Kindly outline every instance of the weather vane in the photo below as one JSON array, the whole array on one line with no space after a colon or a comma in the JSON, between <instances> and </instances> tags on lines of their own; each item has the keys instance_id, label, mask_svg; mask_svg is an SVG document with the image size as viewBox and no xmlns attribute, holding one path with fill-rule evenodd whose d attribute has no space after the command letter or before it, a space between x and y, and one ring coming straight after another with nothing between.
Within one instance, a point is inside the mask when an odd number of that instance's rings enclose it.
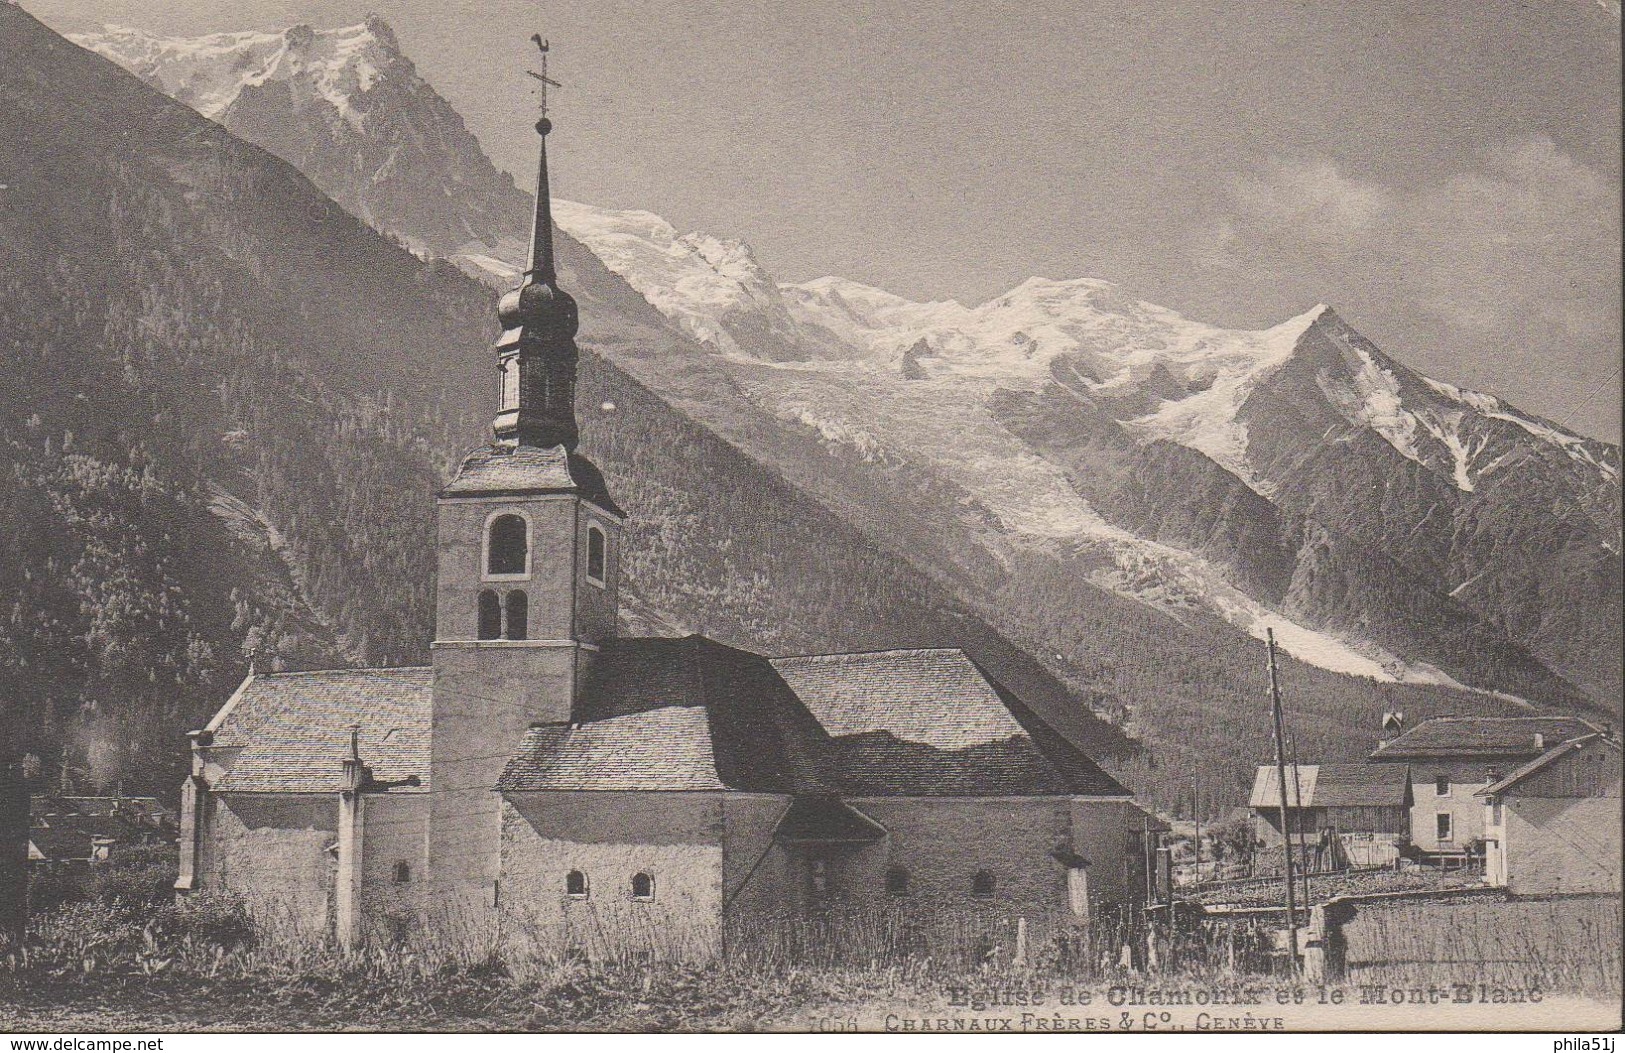
<instances>
[{"instance_id":1,"label":"weather vane","mask_svg":"<svg viewBox=\"0 0 1625 1053\"><path fill-rule=\"evenodd\" d=\"M562 84L550 78L547 73L547 66L549 47L549 42L541 37L539 33L533 33L531 40L538 48L541 54L541 72L526 69L527 74L541 83L541 116L545 118L547 114L547 90L549 86L563 88Z\"/></svg>"}]
</instances>

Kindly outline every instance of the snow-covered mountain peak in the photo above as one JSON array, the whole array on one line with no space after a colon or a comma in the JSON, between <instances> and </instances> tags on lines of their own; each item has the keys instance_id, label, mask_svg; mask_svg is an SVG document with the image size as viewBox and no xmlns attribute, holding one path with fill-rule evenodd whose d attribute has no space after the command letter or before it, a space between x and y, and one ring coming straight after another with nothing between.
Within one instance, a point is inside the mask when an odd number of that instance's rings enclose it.
<instances>
[{"instance_id":1,"label":"snow-covered mountain peak","mask_svg":"<svg viewBox=\"0 0 1625 1053\"><path fill-rule=\"evenodd\" d=\"M279 81L297 82L331 105L352 125L359 126L365 115L353 102L368 92L395 66L405 62L392 30L380 17L370 16L360 24L321 31L303 23L280 33L234 32L192 37L166 37L123 25L105 25L100 33L73 34L68 38L78 45L106 56L213 120L222 117L245 89Z\"/></svg>"},{"instance_id":2,"label":"snow-covered mountain peak","mask_svg":"<svg viewBox=\"0 0 1625 1053\"><path fill-rule=\"evenodd\" d=\"M554 198L553 215L558 227L588 248L656 308L694 338L725 355L780 361L807 356L778 288L746 242L699 233L681 234L664 219L648 211L607 209Z\"/></svg>"},{"instance_id":3,"label":"snow-covered mountain peak","mask_svg":"<svg viewBox=\"0 0 1625 1053\"><path fill-rule=\"evenodd\" d=\"M1420 375L1382 352L1332 314L1322 331L1340 359L1337 365L1318 368L1315 381L1327 398L1352 425L1370 428L1403 456L1447 478L1463 493L1475 492L1486 477L1534 457L1596 483L1613 485L1619 480L1619 447L1573 434L1542 418L1522 413L1499 398Z\"/></svg>"}]
</instances>

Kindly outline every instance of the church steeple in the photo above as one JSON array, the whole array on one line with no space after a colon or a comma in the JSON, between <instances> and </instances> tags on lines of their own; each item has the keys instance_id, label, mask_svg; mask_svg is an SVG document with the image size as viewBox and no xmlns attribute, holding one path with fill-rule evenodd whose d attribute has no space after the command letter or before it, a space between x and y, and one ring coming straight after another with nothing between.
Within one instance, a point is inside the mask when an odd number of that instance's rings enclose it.
<instances>
[{"instance_id":1,"label":"church steeple","mask_svg":"<svg viewBox=\"0 0 1625 1053\"><path fill-rule=\"evenodd\" d=\"M546 139L553 125L545 115L535 124L540 140L535 216L529 265L518 288L504 295L498 307L503 332L495 344L500 370L500 403L493 427L498 442L523 447L576 449L579 432L573 407L578 352L574 340L579 326L577 302L558 286L553 246Z\"/></svg>"}]
</instances>

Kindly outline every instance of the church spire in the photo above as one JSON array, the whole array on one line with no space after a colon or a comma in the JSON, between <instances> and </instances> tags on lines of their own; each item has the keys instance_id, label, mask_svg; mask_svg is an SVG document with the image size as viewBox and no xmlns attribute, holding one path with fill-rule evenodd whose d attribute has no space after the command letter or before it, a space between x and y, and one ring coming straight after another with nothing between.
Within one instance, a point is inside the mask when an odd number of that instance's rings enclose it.
<instances>
[{"instance_id":1,"label":"church spire","mask_svg":"<svg viewBox=\"0 0 1625 1053\"><path fill-rule=\"evenodd\" d=\"M535 215L533 221L533 232L527 276L544 282L556 284L557 277L554 259L546 138L552 127L550 120L545 115L535 124L540 140Z\"/></svg>"},{"instance_id":2,"label":"church spire","mask_svg":"<svg viewBox=\"0 0 1625 1053\"><path fill-rule=\"evenodd\" d=\"M498 443L545 448L560 446L573 452L579 437L574 411L574 390L578 353L574 340L579 325L577 305L571 296L559 288L554 255L546 139L553 126L546 114L546 88L558 85L546 74L547 43L537 35L532 38L542 53L542 72L527 71L542 84L542 114L535 127L540 138L536 202L530 260L519 287L505 295L498 306L503 331L496 344L501 379L499 410L493 426Z\"/></svg>"}]
</instances>

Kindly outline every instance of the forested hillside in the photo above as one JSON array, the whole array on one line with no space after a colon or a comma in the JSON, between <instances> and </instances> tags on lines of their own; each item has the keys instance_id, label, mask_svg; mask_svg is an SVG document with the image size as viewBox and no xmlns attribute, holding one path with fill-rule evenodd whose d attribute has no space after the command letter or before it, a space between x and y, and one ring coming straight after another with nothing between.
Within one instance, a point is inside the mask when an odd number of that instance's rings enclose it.
<instances>
[{"instance_id":1,"label":"forested hillside","mask_svg":"<svg viewBox=\"0 0 1625 1053\"><path fill-rule=\"evenodd\" d=\"M299 174L48 31L15 6L0 7L0 241L0 329L8 381L0 390L0 468L12 483L0 535L0 590L11 602L0 632L0 691L40 735L34 747L50 761L64 742L75 779L169 785L178 769L184 732L220 703L254 654L271 665L394 661L421 656L427 623L426 523L437 466L432 450L456 447L476 426L468 397L491 318L485 295L447 266L427 265L399 250L318 194Z\"/></svg>"}]
</instances>

